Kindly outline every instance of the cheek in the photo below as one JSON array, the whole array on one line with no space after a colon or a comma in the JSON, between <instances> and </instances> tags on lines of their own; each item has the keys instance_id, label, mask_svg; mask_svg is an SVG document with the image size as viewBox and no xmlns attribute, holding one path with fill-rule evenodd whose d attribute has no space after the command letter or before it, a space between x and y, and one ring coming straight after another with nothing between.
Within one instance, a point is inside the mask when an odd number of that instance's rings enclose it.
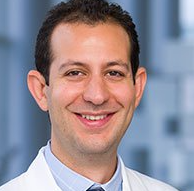
<instances>
[{"instance_id":1,"label":"cheek","mask_svg":"<svg viewBox=\"0 0 194 191\"><path fill-rule=\"evenodd\" d=\"M80 95L81 94L81 90L79 87L66 84L59 84L61 85L56 85L50 89L49 95L48 98L49 113L51 121L54 127L55 126L62 127L61 124L65 124L62 126L66 126L65 123L67 123L68 124L70 119L69 115L69 111L68 108L70 104L71 106Z\"/></svg>"},{"instance_id":2,"label":"cheek","mask_svg":"<svg viewBox=\"0 0 194 191\"><path fill-rule=\"evenodd\" d=\"M114 97L118 103L119 103L125 108L127 108L134 103L135 97L135 90L134 86L129 83L125 83L123 84L118 84L120 85L113 87L115 88L111 88L111 92Z\"/></svg>"},{"instance_id":3,"label":"cheek","mask_svg":"<svg viewBox=\"0 0 194 191\"><path fill-rule=\"evenodd\" d=\"M52 94L52 100L53 102L58 104L60 108L61 107L64 107L69 105L80 96L82 91L82 87L78 86L77 86L74 84L63 84L59 86L58 87L53 89Z\"/></svg>"}]
</instances>

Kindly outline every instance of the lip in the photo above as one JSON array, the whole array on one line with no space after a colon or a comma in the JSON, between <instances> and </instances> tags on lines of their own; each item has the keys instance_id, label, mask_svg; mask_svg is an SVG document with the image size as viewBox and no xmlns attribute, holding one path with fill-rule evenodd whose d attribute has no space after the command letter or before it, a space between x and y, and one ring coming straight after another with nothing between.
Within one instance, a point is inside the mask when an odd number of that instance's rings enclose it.
<instances>
[{"instance_id":1,"label":"lip","mask_svg":"<svg viewBox=\"0 0 194 191\"><path fill-rule=\"evenodd\" d=\"M92 113L88 114L90 113L79 114L77 113L75 114L78 119L86 128L93 129L103 129L105 126L110 120L114 114L115 113L110 113L106 114L108 113L104 114L106 113L100 114L90 114ZM82 115L98 116L102 116L105 115L107 116L102 119L94 120L90 120L82 117Z\"/></svg>"}]
</instances>

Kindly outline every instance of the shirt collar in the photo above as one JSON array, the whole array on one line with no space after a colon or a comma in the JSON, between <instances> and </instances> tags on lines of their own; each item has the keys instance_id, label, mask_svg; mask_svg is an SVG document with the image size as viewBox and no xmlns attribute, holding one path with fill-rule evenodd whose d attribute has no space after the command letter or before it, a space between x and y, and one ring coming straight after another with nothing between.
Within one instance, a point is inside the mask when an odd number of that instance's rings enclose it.
<instances>
[{"instance_id":1,"label":"shirt collar","mask_svg":"<svg viewBox=\"0 0 194 191\"><path fill-rule=\"evenodd\" d=\"M92 181L89 179L81 175L70 169L62 163L55 157L51 151L50 146L50 141L49 141L45 149L44 155L48 165L55 180L57 184L62 190L69 191L75 191L79 190L80 191L84 191L91 187L93 187L92 188L101 186L105 191L113 191L111 190L119 191L121 190L122 184L121 164L119 157L118 158L118 162L117 169L115 173L109 182L106 183L101 185Z\"/></svg>"}]
</instances>

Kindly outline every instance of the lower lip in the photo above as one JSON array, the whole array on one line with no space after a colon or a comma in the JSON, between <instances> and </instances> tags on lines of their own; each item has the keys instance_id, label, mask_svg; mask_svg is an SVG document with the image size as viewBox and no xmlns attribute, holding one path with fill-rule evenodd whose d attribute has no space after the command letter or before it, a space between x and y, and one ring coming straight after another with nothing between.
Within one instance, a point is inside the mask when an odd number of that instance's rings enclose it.
<instances>
[{"instance_id":1,"label":"lower lip","mask_svg":"<svg viewBox=\"0 0 194 191\"><path fill-rule=\"evenodd\" d=\"M109 114L108 116L103 119L98 120L94 120L94 121L86 119L87 118L83 118L79 115L76 115L78 118L86 127L94 129L100 129L104 127L109 121L112 117L113 115L114 114Z\"/></svg>"}]
</instances>

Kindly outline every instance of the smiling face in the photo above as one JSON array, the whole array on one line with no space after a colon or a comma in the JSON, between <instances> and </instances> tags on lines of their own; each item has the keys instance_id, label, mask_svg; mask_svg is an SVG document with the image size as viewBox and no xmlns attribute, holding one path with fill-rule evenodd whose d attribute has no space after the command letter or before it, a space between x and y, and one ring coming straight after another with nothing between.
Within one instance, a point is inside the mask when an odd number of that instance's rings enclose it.
<instances>
[{"instance_id":1,"label":"smiling face","mask_svg":"<svg viewBox=\"0 0 194 191\"><path fill-rule=\"evenodd\" d=\"M49 86L46 86L44 81L38 72L29 72L29 84L36 84L30 81L39 81L39 89L42 89L37 93L32 93L41 108L49 111L52 127L52 132L51 139L53 152L57 153L58 157L66 156L99 154L111 153L116 154L118 145L128 126L132 118L135 109L140 102L146 79L145 69L139 68L136 77L136 82L134 85L131 68L130 57L130 44L128 35L123 28L115 24L106 23L94 26L90 26L83 24L61 24L56 27L52 35L51 42L51 47L53 55L53 61L50 69ZM28 87L33 92L33 88ZM39 80L30 80L34 78Z\"/></svg>"}]
</instances>

